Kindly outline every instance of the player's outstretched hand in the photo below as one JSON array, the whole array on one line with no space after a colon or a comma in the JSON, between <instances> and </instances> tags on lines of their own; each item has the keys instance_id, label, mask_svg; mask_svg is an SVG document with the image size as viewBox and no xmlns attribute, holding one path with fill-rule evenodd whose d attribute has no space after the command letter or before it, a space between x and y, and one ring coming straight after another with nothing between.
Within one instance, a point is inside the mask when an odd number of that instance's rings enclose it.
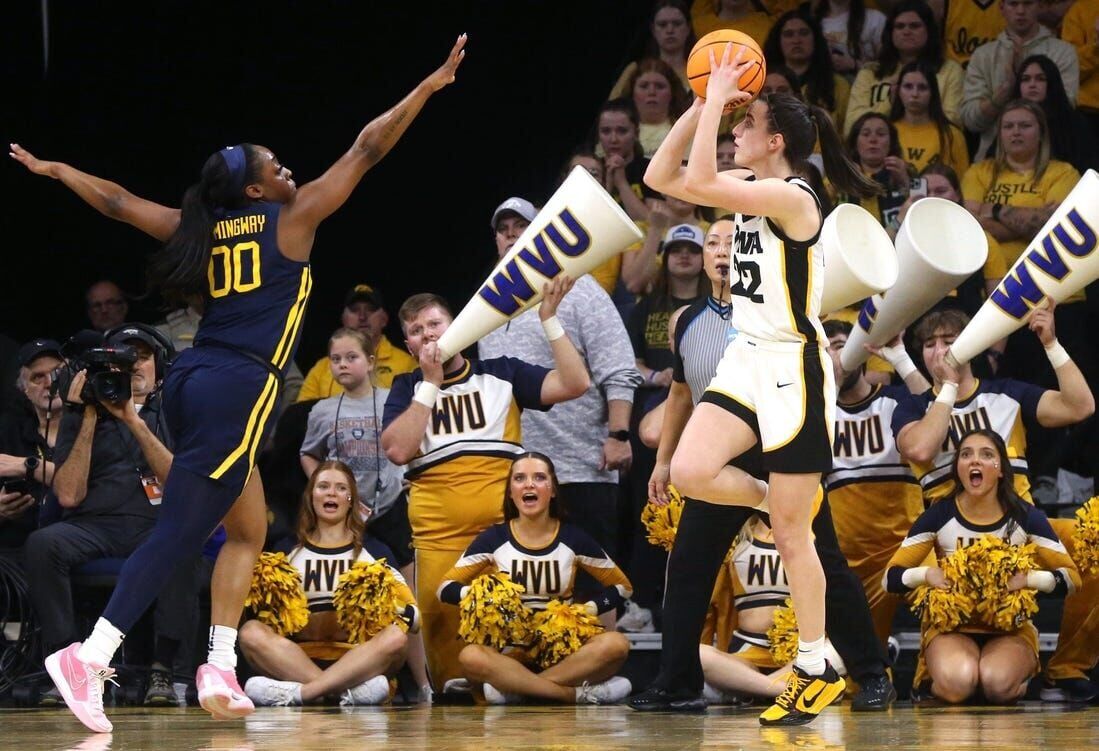
<instances>
[{"instance_id":1,"label":"player's outstretched hand","mask_svg":"<svg viewBox=\"0 0 1099 751\"><path fill-rule=\"evenodd\" d=\"M709 49L710 61L710 74L707 85L707 99L715 99L724 105L739 106L751 99L751 94L740 90L739 85L740 77L751 64L751 61L744 60L744 47L739 47L735 55L731 54L733 46L730 42L725 48L720 60L716 59L713 49Z\"/></svg>"},{"instance_id":2,"label":"player's outstretched hand","mask_svg":"<svg viewBox=\"0 0 1099 751\"><path fill-rule=\"evenodd\" d=\"M51 177L56 177L55 170L57 162L46 161L38 159L28 151L16 143L9 143L9 153L10 157L22 164L30 171L35 174Z\"/></svg>"},{"instance_id":3,"label":"player's outstretched hand","mask_svg":"<svg viewBox=\"0 0 1099 751\"><path fill-rule=\"evenodd\" d=\"M454 82L457 70L465 55L464 47L468 36L463 32L457 39L445 63L429 76L426 81L433 91L437 91Z\"/></svg>"}]
</instances>

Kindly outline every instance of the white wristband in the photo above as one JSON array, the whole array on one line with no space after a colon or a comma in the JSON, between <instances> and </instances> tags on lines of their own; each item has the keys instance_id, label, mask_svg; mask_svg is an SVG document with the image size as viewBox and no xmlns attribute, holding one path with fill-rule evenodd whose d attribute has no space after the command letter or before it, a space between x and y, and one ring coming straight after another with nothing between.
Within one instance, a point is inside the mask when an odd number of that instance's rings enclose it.
<instances>
[{"instance_id":1,"label":"white wristband","mask_svg":"<svg viewBox=\"0 0 1099 751\"><path fill-rule=\"evenodd\" d=\"M880 352L883 358L885 358L903 380L913 373L917 371L917 368L903 345L899 345L895 347L884 346L880 348Z\"/></svg>"},{"instance_id":2,"label":"white wristband","mask_svg":"<svg viewBox=\"0 0 1099 751\"><path fill-rule=\"evenodd\" d=\"M1058 369L1072 360L1063 346L1055 339L1053 343L1045 348L1046 355L1054 369Z\"/></svg>"},{"instance_id":3,"label":"white wristband","mask_svg":"<svg viewBox=\"0 0 1099 751\"><path fill-rule=\"evenodd\" d=\"M1026 572L1026 587L1047 593L1053 591L1057 582L1056 578L1052 572L1046 571L1037 571L1034 570Z\"/></svg>"},{"instance_id":4,"label":"white wristband","mask_svg":"<svg viewBox=\"0 0 1099 751\"><path fill-rule=\"evenodd\" d=\"M564 336L565 331L556 315L541 322L548 341L552 342Z\"/></svg>"},{"instance_id":5,"label":"white wristband","mask_svg":"<svg viewBox=\"0 0 1099 751\"><path fill-rule=\"evenodd\" d=\"M935 401L944 405L952 409L956 401L958 389L958 384L948 381L944 381L941 387L938 395Z\"/></svg>"},{"instance_id":6,"label":"white wristband","mask_svg":"<svg viewBox=\"0 0 1099 751\"><path fill-rule=\"evenodd\" d=\"M429 382L422 381L416 385L414 392L413 400L424 405L430 409L434 408L439 392L439 387Z\"/></svg>"},{"instance_id":7,"label":"white wristband","mask_svg":"<svg viewBox=\"0 0 1099 751\"><path fill-rule=\"evenodd\" d=\"M926 583L926 575L929 567L924 566L906 569L902 574L901 581L905 586L913 589Z\"/></svg>"}]
</instances>

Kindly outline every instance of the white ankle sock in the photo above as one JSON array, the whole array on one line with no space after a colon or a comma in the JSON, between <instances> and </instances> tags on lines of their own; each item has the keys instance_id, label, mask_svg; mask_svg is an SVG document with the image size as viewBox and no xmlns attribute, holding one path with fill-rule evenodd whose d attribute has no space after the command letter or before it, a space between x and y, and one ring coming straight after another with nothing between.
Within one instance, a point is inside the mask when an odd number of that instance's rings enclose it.
<instances>
[{"instance_id":1,"label":"white ankle sock","mask_svg":"<svg viewBox=\"0 0 1099 751\"><path fill-rule=\"evenodd\" d=\"M208 646L208 657L207 662L222 670L232 671L236 669L237 661L236 648L237 630L227 626L216 625L210 627Z\"/></svg>"},{"instance_id":2,"label":"white ankle sock","mask_svg":"<svg viewBox=\"0 0 1099 751\"><path fill-rule=\"evenodd\" d=\"M90 636L84 641L78 651L77 655L80 660L98 667L107 667L110 663L124 638L123 633L101 616L97 621Z\"/></svg>"},{"instance_id":3,"label":"white ankle sock","mask_svg":"<svg viewBox=\"0 0 1099 751\"><path fill-rule=\"evenodd\" d=\"M825 656L825 637L823 636L812 642L806 642L799 639L799 647L795 665L809 675L817 676L823 674L827 668Z\"/></svg>"}]
</instances>

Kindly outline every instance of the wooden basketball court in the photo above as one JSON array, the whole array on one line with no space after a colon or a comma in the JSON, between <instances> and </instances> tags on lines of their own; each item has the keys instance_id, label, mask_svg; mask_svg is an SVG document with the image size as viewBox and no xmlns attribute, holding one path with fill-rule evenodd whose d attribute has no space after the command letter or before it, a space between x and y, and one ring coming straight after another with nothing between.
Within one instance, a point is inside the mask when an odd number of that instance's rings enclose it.
<instances>
[{"instance_id":1,"label":"wooden basketball court","mask_svg":"<svg viewBox=\"0 0 1099 751\"><path fill-rule=\"evenodd\" d=\"M853 714L845 707L831 708L809 726L791 729L760 728L757 709L713 708L703 715L641 714L624 707L481 707L453 706L382 708L264 708L242 722L216 722L200 709L149 710L137 708L109 709L116 730L110 735L90 735L66 710L0 710L1 747L13 751L92 751L140 749L154 751L300 751L307 748L328 751L376 749L474 751L540 749L589 749L601 751L696 749L970 749L1089 749L1099 740L1099 708L1069 709L1029 702L1015 708L914 708L904 703L883 714Z\"/></svg>"}]
</instances>

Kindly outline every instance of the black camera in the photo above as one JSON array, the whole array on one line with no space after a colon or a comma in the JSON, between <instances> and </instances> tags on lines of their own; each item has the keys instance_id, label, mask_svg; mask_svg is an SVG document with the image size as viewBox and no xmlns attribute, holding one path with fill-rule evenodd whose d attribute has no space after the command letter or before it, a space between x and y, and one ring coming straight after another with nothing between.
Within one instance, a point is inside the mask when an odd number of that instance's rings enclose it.
<instances>
[{"instance_id":1,"label":"black camera","mask_svg":"<svg viewBox=\"0 0 1099 751\"><path fill-rule=\"evenodd\" d=\"M125 345L108 345L104 343L102 335L97 332L84 331L75 335L62 346L62 354L67 361L56 373L54 383L63 400L72 406L81 406L68 401L69 390L73 377L82 370L86 371L86 381L80 393L82 404L95 404L99 402L121 403L129 400L132 395L131 385L132 371L137 359L136 349Z\"/></svg>"}]
</instances>

